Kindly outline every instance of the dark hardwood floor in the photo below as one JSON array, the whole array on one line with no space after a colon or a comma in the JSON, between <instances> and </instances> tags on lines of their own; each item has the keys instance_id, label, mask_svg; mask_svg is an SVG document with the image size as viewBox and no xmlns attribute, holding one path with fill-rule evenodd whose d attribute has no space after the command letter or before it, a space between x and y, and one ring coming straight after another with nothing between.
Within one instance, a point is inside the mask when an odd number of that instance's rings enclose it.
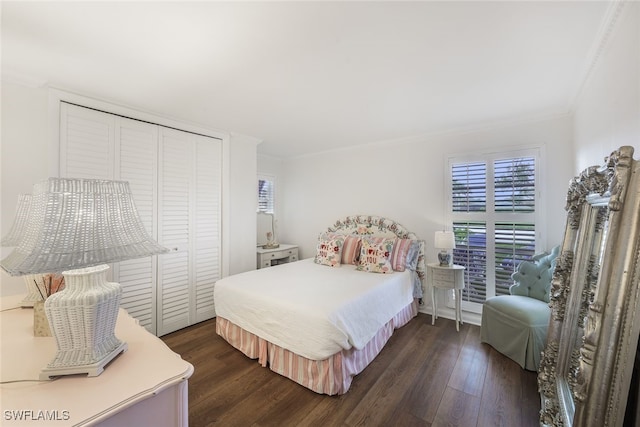
<instances>
[{"instance_id":1,"label":"dark hardwood floor","mask_svg":"<svg viewBox=\"0 0 640 427\"><path fill-rule=\"evenodd\" d=\"M535 373L523 370L515 363L479 341L479 327L464 324L457 333L453 321L440 318L431 326L431 315L419 314L417 318L396 332L376 359L360 374L356 376L348 393L341 396L319 395L261 366L233 348L215 333L215 319L161 337L170 348L194 365L195 371L189 382L189 407L190 427L217 425L226 426L442 426L516 427L538 426L539 399Z\"/></svg>"}]
</instances>

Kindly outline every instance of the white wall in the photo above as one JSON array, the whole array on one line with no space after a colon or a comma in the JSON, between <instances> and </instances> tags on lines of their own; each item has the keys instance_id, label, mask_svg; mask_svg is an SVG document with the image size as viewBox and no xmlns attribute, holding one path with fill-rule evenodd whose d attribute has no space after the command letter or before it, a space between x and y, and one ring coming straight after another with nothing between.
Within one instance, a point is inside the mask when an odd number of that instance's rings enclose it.
<instances>
[{"instance_id":1,"label":"white wall","mask_svg":"<svg viewBox=\"0 0 640 427\"><path fill-rule=\"evenodd\" d=\"M632 145L635 149L634 159L640 158L640 2L627 2L625 6L591 73L581 92L575 114L575 174L592 165L600 165L611 152L623 145Z\"/></svg>"},{"instance_id":2,"label":"white wall","mask_svg":"<svg viewBox=\"0 0 640 427\"><path fill-rule=\"evenodd\" d=\"M417 138L401 141L371 144L352 149L317 154L284 161L280 180L287 183L281 186L282 208L280 215L280 242L300 245L301 258L313 257L318 233L324 231L336 220L348 215L359 214L377 215L394 219L426 241L427 261L433 261L437 257L433 242L434 232L445 224L445 163L448 156L489 149L511 149L518 146L543 145L546 153L542 166L544 177L540 187L545 201L546 249L561 243L565 224L565 198L569 180L573 177L572 119L569 115L550 119L478 131ZM262 163L257 168L262 171Z\"/></svg>"},{"instance_id":3,"label":"white wall","mask_svg":"<svg viewBox=\"0 0 640 427\"><path fill-rule=\"evenodd\" d=\"M56 174L55 166L58 153L52 152L56 146L52 140L55 136L52 132L50 104L50 91L45 88L36 88L10 82L3 81L1 97L1 139L0 153L1 161L0 230L3 236L8 231L14 218L17 199L19 193L30 193L33 183ZM223 196L224 200L223 213L223 263L230 274L255 268L255 208L256 146L259 140L241 135L231 135L228 143L224 144L224 169ZM22 278L14 278L0 272L0 296L18 294L26 291ZM10 252L9 248L2 248L3 258Z\"/></svg>"},{"instance_id":4,"label":"white wall","mask_svg":"<svg viewBox=\"0 0 640 427\"><path fill-rule=\"evenodd\" d=\"M0 230L3 236L8 232L14 218L18 195L22 193L31 193L32 184L48 177L50 172L50 154L48 116L48 91L43 88L28 87L23 85L2 82L0 150L1 165L0 182L1 193L0 200ZM22 278L9 276L3 272L0 275L0 295L8 295L24 293L26 289ZM10 252L10 248L2 248L1 254L3 258Z\"/></svg>"},{"instance_id":5,"label":"white wall","mask_svg":"<svg viewBox=\"0 0 640 427\"><path fill-rule=\"evenodd\" d=\"M230 211L228 229L228 234L230 262L229 275L256 269L256 219L257 189L256 175L257 161L256 148L260 141L254 138L242 135L232 134L230 144L230 175L229 180L230 184L229 201Z\"/></svg>"},{"instance_id":6,"label":"white wall","mask_svg":"<svg viewBox=\"0 0 640 427\"><path fill-rule=\"evenodd\" d=\"M351 214L373 214L394 219L426 240L428 260L435 260L437 251L433 248L433 234L445 223L445 159L449 156L487 149L508 149L518 146L544 145L546 149L546 160L542 166L545 174L541 187L546 203L547 248L559 243L563 235L565 214L564 208L567 185L573 173L571 117L563 117L475 132L418 138L412 140L368 145L353 149L323 153L285 161L283 181L285 180L280 230L281 242L300 244L302 257L314 256L317 235L337 219Z\"/></svg>"}]
</instances>

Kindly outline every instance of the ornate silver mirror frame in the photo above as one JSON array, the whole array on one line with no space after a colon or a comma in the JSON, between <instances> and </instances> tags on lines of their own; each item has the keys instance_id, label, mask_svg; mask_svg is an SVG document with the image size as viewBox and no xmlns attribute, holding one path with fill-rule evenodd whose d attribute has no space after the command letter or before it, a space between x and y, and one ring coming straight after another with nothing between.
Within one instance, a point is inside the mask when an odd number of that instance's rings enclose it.
<instances>
[{"instance_id":1,"label":"ornate silver mirror frame","mask_svg":"<svg viewBox=\"0 0 640 427\"><path fill-rule=\"evenodd\" d=\"M639 287L640 265L640 164L633 159L633 147L624 146L610 155L603 167L589 167L571 181L567 196L567 221L563 243L552 280L550 308L551 314L546 347L543 353L538 376L538 383L542 401L541 426L623 426L628 395L640 331L640 291Z\"/></svg>"}]
</instances>

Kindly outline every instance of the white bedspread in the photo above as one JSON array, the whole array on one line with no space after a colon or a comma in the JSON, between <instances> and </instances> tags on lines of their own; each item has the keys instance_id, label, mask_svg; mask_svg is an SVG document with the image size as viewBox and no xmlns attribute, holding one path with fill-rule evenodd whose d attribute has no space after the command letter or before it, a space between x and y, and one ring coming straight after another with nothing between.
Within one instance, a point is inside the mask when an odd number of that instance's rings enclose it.
<instances>
[{"instance_id":1,"label":"white bedspread","mask_svg":"<svg viewBox=\"0 0 640 427\"><path fill-rule=\"evenodd\" d=\"M409 271L380 274L357 271L351 264L332 267L315 264L311 258L300 261L234 275L219 280L215 285L214 296L216 315L222 317L270 342L313 360L323 360L343 349L355 348L361 349L385 323L412 301L412 283Z\"/></svg>"}]
</instances>

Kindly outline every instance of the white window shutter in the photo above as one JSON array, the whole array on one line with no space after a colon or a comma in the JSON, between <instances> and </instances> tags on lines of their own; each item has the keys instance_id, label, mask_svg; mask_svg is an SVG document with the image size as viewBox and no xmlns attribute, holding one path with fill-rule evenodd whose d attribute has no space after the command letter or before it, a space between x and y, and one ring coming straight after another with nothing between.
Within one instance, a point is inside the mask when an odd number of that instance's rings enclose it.
<instances>
[{"instance_id":1,"label":"white window shutter","mask_svg":"<svg viewBox=\"0 0 640 427\"><path fill-rule=\"evenodd\" d=\"M475 159L463 160L449 159L450 206L453 229L456 239L456 247L454 251L454 263L465 266L465 277L466 287L463 292L463 302L474 303L478 308L487 298L497 295L508 294L512 281L511 276L520 262L533 256L536 249L536 175L537 155L511 155L507 153L478 154Z\"/></svg>"}]
</instances>

